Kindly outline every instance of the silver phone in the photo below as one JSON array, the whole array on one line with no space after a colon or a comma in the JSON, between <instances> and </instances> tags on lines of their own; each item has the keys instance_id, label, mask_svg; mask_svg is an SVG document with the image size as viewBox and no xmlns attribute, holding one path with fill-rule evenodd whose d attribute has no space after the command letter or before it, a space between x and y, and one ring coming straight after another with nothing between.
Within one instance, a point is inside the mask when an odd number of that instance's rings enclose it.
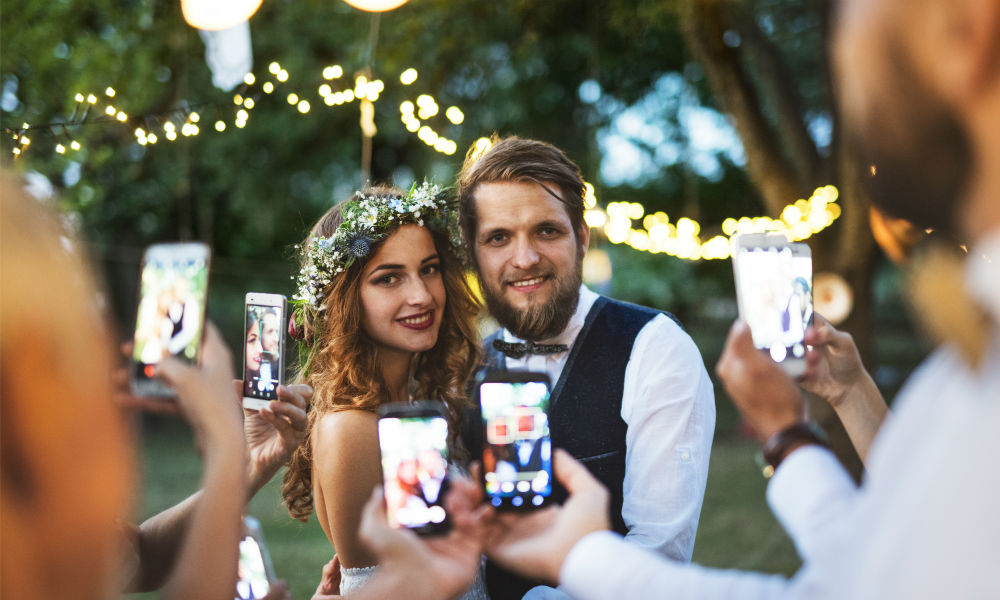
<instances>
[{"instance_id":1,"label":"silver phone","mask_svg":"<svg viewBox=\"0 0 1000 600\"><path fill-rule=\"evenodd\" d=\"M804 341L805 330L813 323L812 260L809 246L803 243L789 243L782 234L741 234L733 238L733 266L740 318L748 323L756 347L767 352L790 376L797 377L804 374L806 349Z\"/></svg>"},{"instance_id":2,"label":"silver phone","mask_svg":"<svg viewBox=\"0 0 1000 600\"><path fill-rule=\"evenodd\" d=\"M237 580L235 600L251 600L263 598L270 592L270 587L275 578L274 570L260 527L258 520L247 515L244 519L244 534L239 544L238 581Z\"/></svg>"},{"instance_id":3,"label":"silver phone","mask_svg":"<svg viewBox=\"0 0 1000 600\"><path fill-rule=\"evenodd\" d=\"M248 409L259 410L273 400L277 400L277 388L284 382L285 360L285 347L284 324L286 320L287 301L283 295L266 293L251 292L246 294L245 311L245 321L243 391L243 406Z\"/></svg>"},{"instance_id":4,"label":"silver phone","mask_svg":"<svg viewBox=\"0 0 1000 600\"><path fill-rule=\"evenodd\" d=\"M203 335L209 276L210 248L202 243L167 243L150 246L145 252L142 265L133 352L133 365L131 371L131 385L134 394L142 396L172 397L176 394L166 383L155 377L156 366L163 357L170 355L193 364L197 362Z\"/></svg>"}]
</instances>

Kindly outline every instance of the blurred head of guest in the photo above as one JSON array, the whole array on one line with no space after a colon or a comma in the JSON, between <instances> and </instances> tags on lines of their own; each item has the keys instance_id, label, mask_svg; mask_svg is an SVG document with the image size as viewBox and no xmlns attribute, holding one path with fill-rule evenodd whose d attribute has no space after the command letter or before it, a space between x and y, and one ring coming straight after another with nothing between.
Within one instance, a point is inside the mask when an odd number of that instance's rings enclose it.
<instances>
[{"instance_id":1,"label":"blurred head of guest","mask_svg":"<svg viewBox=\"0 0 1000 600\"><path fill-rule=\"evenodd\" d=\"M2 414L0 420L0 505L4 533L0 539L0 596L6 598L37 599L67 597L86 599L114 597L121 584L117 573L120 561L117 520L128 514L132 455L125 425L112 402L113 347L107 326L100 314L98 292L89 267L79 255L77 246L46 207L27 196L10 178L0 173L0 274L0 369L2 376Z\"/></svg>"}]
</instances>

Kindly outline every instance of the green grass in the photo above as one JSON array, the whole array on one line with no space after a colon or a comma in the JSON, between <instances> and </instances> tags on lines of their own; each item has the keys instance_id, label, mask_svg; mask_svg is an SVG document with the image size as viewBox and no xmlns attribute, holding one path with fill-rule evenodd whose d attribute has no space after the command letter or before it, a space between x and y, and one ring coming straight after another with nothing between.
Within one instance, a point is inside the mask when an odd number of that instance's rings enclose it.
<instances>
[{"instance_id":1,"label":"green grass","mask_svg":"<svg viewBox=\"0 0 1000 600\"><path fill-rule=\"evenodd\" d=\"M799 561L791 544L768 510L764 498L765 483L753 459L757 444L732 434L718 434L713 450L707 489L694 552L694 561L707 566L753 570L790 574L798 567ZM250 502L249 513L259 519L278 575L289 582L294 598L309 599L319 579L321 567L332 555L331 548L315 519L301 523L290 518L280 503L280 473ZM137 519L154 514L182 500L197 489L202 468L189 431L175 420L149 420L142 434L142 491ZM156 594L136 594L125 597L135 599L155 598Z\"/></svg>"}]
</instances>

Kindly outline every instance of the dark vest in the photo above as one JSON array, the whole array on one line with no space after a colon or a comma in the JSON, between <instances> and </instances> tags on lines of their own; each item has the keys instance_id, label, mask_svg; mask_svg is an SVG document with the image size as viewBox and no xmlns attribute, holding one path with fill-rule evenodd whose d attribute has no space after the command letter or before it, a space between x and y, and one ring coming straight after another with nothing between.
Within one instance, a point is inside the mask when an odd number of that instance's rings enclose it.
<instances>
[{"instance_id":1,"label":"dark vest","mask_svg":"<svg viewBox=\"0 0 1000 600\"><path fill-rule=\"evenodd\" d=\"M660 311L611 299L601 296L595 301L572 347L559 379L554 385L550 399L549 416L550 432L554 447L561 447L583 463L611 492L610 516L613 529L623 535L628 532L621 514L626 447L625 436L627 427L621 416L621 410L625 371L636 335ZM487 584L492 600L519 599L532 587L542 583L528 581L488 561L486 571ZM486 361L481 373L491 370L506 370L504 356L492 348L492 341L499 332L486 340ZM561 503L566 497L566 490L556 482L552 498ZM467 421L466 431L481 433L482 425L477 414L474 422ZM482 448L481 438L467 441L470 448Z\"/></svg>"}]
</instances>

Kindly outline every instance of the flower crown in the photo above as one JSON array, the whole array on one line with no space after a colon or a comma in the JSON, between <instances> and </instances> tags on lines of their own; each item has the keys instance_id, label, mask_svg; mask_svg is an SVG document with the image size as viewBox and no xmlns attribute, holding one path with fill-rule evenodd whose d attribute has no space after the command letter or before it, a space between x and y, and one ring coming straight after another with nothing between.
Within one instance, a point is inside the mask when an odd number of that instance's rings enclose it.
<instances>
[{"instance_id":1,"label":"flower crown","mask_svg":"<svg viewBox=\"0 0 1000 600\"><path fill-rule=\"evenodd\" d=\"M405 196L397 194L363 194L359 192L341 208L342 222L330 237L312 237L300 250L305 253L306 259L297 278L297 290L292 299L299 304L307 304L317 311L324 311L323 292L335 277L345 271L355 260L365 258L370 254L372 246L389 235L390 231L403 224L413 223L446 233L454 251L458 252L460 248L456 213L449 205L449 194L437 185L424 181L421 185L414 184Z\"/></svg>"}]
</instances>

